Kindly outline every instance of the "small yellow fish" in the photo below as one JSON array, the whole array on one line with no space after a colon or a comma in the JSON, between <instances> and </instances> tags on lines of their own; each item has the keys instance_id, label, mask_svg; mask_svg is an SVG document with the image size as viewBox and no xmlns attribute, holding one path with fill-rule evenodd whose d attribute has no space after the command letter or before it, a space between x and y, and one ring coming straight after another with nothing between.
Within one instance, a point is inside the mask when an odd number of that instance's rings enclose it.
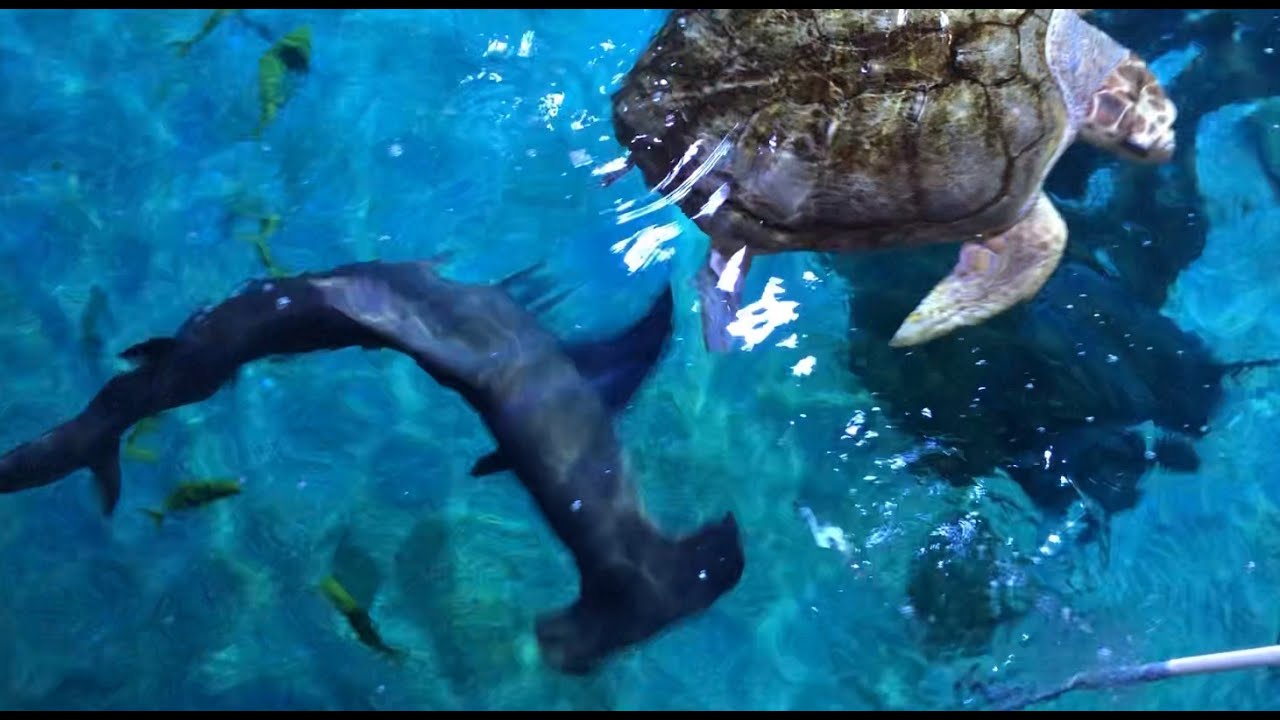
<instances>
[{"instance_id":1,"label":"small yellow fish","mask_svg":"<svg viewBox=\"0 0 1280 720\"><path fill-rule=\"evenodd\" d=\"M126 445L123 450L122 454L124 458L134 462L157 463L159 459L158 453L150 449L130 445Z\"/></svg>"},{"instance_id":2,"label":"small yellow fish","mask_svg":"<svg viewBox=\"0 0 1280 720\"><path fill-rule=\"evenodd\" d=\"M142 437L155 431L159 426L159 415L144 418L137 423L126 438L124 443L123 454L125 458L135 461L154 463L158 461L158 455L152 450L138 446L138 440Z\"/></svg>"},{"instance_id":3,"label":"small yellow fish","mask_svg":"<svg viewBox=\"0 0 1280 720\"><path fill-rule=\"evenodd\" d=\"M191 48L206 37L228 17L242 11L237 9L215 9L206 20L199 32L194 36L187 40L174 42L173 45L177 46L177 53L180 58L188 54Z\"/></svg>"},{"instance_id":4,"label":"small yellow fish","mask_svg":"<svg viewBox=\"0 0 1280 720\"><path fill-rule=\"evenodd\" d=\"M153 415L142 418L135 424L129 436L129 442L141 436L155 431L159 426L159 415Z\"/></svg>"},{"instance_id":5,"label":"small yellow fish","mask_svg":"<svg viewBox=\"0 0 1280 720\"><path fill-rule=\"evenodd\" d=\"M242 491L239 479L213 479L180 483L170 494L163 503L163 509L144 509L143 512L152 517L158 527L167 513L200 507L220 499L236 495Z\"/></svg>"},{"instance_id":6,"label":"small yellow fish","mask_svg":"<svg viewBox=\"0 0 1280 720\"><path fill-rule=\"evenodd\" d=\"M273 214L259 219L259 233L251 239L255 246L260 260L270 275L274 277L283 277L289 273L275 263L272 257L268 240L278 229L280 225L280 215Z\"/></svg>"},{"instance_id":7,"label":"small yellow fish","mask_svg":"<svg viewBox=\"0 0 1280 720\"><path fill-rule=\"evenodd\" d=\"M309 26L304 25L293 30L281 39L260 57L258 78L259 80L260 122L255 135L260 136L267 126L275 117L287 99L288 92L287 85L289 72L304 73L308 72L311 53L311 36Z\"/></svg>"},{"instance_id":8,"label":"small yellow fish","mask_svg":"<svg viewBox=\"0 0 1280 720\"><path fill-rule=\"evenodd\" d=\"M282 225L281 216L263 207L261 202L252 198L240 197L233 201L230 208L231 220L238 226L242 226L256 220L257 224L256 231L251 232L238 227L232 232L235 238L252 243L260 262L272 277L281 277L291 274L274 261L269 241Z\"/></svg>"},{"instance_id":9,"label":"small yellow fish","mask_svg":"<svg viewBox=\"0 0 1280 720\"><path fill-rule=\"evenodd\" d=\"M367 646L397 661L402 659L407 655L405 651L386 645L377 631L367 611L359 607L356 601L335 577L329 575L320 584L320 590L346 618L360 641Z\"/></svg>"}]
</instances>

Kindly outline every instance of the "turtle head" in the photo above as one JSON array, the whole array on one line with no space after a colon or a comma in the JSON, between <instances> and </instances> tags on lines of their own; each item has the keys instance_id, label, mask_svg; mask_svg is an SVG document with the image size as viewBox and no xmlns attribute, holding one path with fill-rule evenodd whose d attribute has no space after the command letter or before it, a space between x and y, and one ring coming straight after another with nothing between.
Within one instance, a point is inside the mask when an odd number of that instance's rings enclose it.
<instances>
[{"instance_id":1,"label":"turtle head","mask_svg":"<svg viewBox=\"0 0 1280 720\"><path fill-rule=\"evenodd\" d=\"M1171 158L1175 148L1175 134L1173 126L1177 115L1176 107L1144 61L1131 52L1106 78L1102 86L1093 94L1080 130L1081 139L1132 160L1149 163L1164 162Z\"/></svg>"}]
</instances>

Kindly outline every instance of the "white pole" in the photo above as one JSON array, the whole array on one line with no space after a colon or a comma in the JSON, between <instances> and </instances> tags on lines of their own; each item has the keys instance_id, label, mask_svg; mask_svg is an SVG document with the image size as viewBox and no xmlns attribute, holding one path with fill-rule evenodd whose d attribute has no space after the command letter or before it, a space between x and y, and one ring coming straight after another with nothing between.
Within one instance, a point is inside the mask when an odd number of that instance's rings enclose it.
<instances>
[{"instance_id":1,"label":"white pole","mask_svg":"<svg viewBox=\"0 0 1280 720\"><path fill-rule=\"evenodd\" d=\"M1075 675L1067 682L1051 690L1018 700L1007 701L997 708L1007 710L1020 708L1053 699L1073 690L1082 689L1097 689L1163 680L1172 677L1271 666L1280 666L1280 644L1248 649L1185 657L1139 665L1133 665L1092 671Z\"/></svg>"},{"instance_id":2,"label":"white pole","mask_svg":"<svg viewBox=\"0 0 1280 720\"><path fill-rule=\"evenodd\" d=\"M1249 649L1187 657L1171 659L1165 663L1171 675L1187 675L1208 672L1213 672L1273 665L1280 665L1280 644Z\"/></svg>"}]
</instances>

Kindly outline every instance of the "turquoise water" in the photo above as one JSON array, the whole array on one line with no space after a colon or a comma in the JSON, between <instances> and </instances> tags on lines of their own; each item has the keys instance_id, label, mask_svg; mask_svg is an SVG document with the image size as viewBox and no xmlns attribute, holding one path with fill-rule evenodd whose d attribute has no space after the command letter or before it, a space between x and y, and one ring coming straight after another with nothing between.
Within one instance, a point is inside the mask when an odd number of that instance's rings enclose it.
<instances>
[{"instance_id":1,"label":"turquoise water","mask_svg":"<svg viewBox=\"0 0 1280 720\"><path fill-rule=\"evenodd\" d=\"M591 171L622 155L609 122L608 93L664 19L666 11L245 11L254 25L228 19L180 58L172 45L197 33L209 12L0 12L0 446L7 449L74 415L120 364L112 355L139 340L170 332L194 310L266 271L250 239L274 216L271 257L289 273L361 259L410 259L447 253L449 276L484 282L544 261L573 293L543 317L564 338L590 338L630 323L664 281L674 284L678 311L671 349L617 426L647 508L673 534L732 510L743 528L748 567L740 585L704 614L616 657L590 678L563 677L541 666L532 635L533 617L575 597L573 564L513 477L469 478L466 472L491 442L474 412L402 357L351 350L253 366L211 400L167 413L138 443L154 455L125 461L124 496L114 519L102 518L87 473L0 500L0 708L334 708L894 709L959 707L974 697L959 680L1052 683L1082 669L1269 644L1280 630L1280 494L1270 462L1280 424L1277 370L1261 368L1224 381L1195 449L1202 463L1194 473L1147 469L1135 505L1109 517L1107 531L1080 538L1081 508L1043 509L1001 471L954 485L912 467L929 434L899 420L918 377L895 378L850 325L851 305L877 297L859 262L798 254L757 259L745 295L760 299L774 277L797 314L750 351L712 359L702 350L691 282L707 240L671 206L627 214L652 201L635 173L604 189ZM1280 107L1279 28L1271 12L1126 12L1096 20L1152 60L1180 106L1179 163L1138 171L1094 150L1072 150L1051 181L1077 246L1114 267L1122 303L1149 308L1132 332L1155 343L1172 333L1151 318L1162 315L1225 361L1280 357L1277 271L1280 159L1268 114ZM1263 670L1068 695L1046 707L1077 709L1280 709L1280 678ZM311 27L312 63L259 138L258 61L271 42L304 23ZM400 667L364 648L316 587L332 571L366 604L388 643L411 651ZM179 479L242 476L242 495L155 525L140 510L158 505ZM1136 350L1090 371L1159 397L1183 392ZM1156 438L1164 430L1117 412L1101 418ZM930 562L963 564L978 553L973 572L929 573ZM942 608L956 616L931 632L922 608ZM1064 337L1093 339L1085 325L1065 325ZM942 378L961 360L931 357ZM991 387L1023 387L1023 378L993 377ZM1041 346L1045 335L992 341ZM668 240L645 255L654 233Z\"/></svg>"}]
</instances>

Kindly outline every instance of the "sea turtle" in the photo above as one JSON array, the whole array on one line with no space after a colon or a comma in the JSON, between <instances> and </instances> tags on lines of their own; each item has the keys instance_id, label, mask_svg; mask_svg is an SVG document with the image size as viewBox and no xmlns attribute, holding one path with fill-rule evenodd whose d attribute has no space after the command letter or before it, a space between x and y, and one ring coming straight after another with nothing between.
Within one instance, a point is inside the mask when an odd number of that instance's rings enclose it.
<instances>
[{"instance_id":1,"label":"sea turtle","mask_svg":"<svg viewBox=\"0 0 1280 720\"><path fill-rule=\"evenodd\" d=\"M612 97L614 132L649 185L666 194L712 238L709 259L698 278L704 339L711 350L725 350L731 341L725 325L737 315L741 285L753 254L793 251L858 251L963 241L956 266L906 318L889 343L897 347L921 344L965 326L979 324L1037 293L1059 263L1068 236L1065 224L1041 185L1063 151L1077 138L1135 161L1166 162L1175 149L1175 106L1141 57L1080 17L1087 10L874 10L818 9L814 10L674 10Z\"/></svg>"}]
</instances>

